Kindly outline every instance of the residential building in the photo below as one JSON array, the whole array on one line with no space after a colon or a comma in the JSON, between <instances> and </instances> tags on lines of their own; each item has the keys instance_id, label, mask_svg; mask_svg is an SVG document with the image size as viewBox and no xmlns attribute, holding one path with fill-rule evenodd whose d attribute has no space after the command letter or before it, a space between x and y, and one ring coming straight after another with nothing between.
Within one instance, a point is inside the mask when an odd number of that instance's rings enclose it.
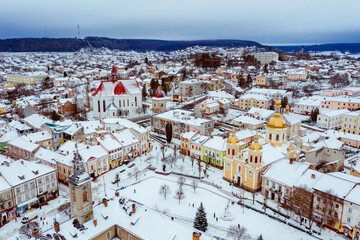
<instances>
[{"instance_id":1,"label":"residential building","mask_svg":"<svg viewBox=\"0 0 360 240\"><path fill-rule=\"evenodd\" d=\"M223 169L223 158L226 154L226 145L227 139L222 137L216 136L212 136L206 140L202 145L203 145L203 155L202 160L207 163L218 168Z\"/></svg>"},{"instance_id":2,"label":"residential building","mask_svg":"<svg viewBox=\"0 0 360 240\"><path fill-rule=\"evenodd\" d=\"M36 151L40 148L40 145L35 143L30 142L26 140L23 140L21 137L8 142L8 148L10 156L11 156L15 159L19 159L32 160L34 159L34 155Z\"/></svg>"},{"instance_id":3,"label":"residential building","mask_svg":"<svg viewBox=\"0 0 360 240\"><path fill-rule=\"evenodd\" d=\"M58 184L56 176L56 169L40 164L23 160L19 160L0 166L0 172L4 179L8 182L12 189L14 204L16 207L12 212L8 213L10 219L16 214L20 214L31 208L38 207L55 198L58 196Z\"/></svg>"},{"instance_id":4,"label":"residential building","mask_svg":"<svg viewBox=\"0 0 360 240\"><path fill-rule=\"evenodd\" d=\"M203 84L201 81L193 80L187 80L179 83L179 95L183 97L190 98L204 93L205 89L203 88Z\"/></svg>"},{"instance_id":5,"label":"residential building","mask_svg":"<svg viewBox=\"0 0 360 240\"><path fill-rule=\"evenodd\" d=\"M349 112L342 115L341 131L345 133L349 133L353 134L358 135L360 134L360 127L359 123L360 119L360 111L355 111L353 112Z\"/></svg>"},{"instance_id":6,"label":"residential building","mask_svg":"<svg viewBox=\"0 0 360 240\"><path fill-rule=\"evenodd\" d=\"M152 98L152 108L151 108L153 112L157 113L165 111L166 109L167 98L165 97L165 93L161 90L160 86L159 86L156 91L153 97Z\"/></svg>"},{"instance_id":7,"label":"residential building","mask_svg":"<svg viewBox=\"0 0 360 240\"><path fill-rule=\"evenodd\" d=\"M14 205L14 200L11 186L4 178L0 173L0 227L1 227L11 220L16 217L16 207ZM15 207L15 211L13 211L14 207Z\"/></svg>"},{"instance_id":8,"label":"residential building","mask_svg":"<svg viewBox=\"0 0 360 240\"><path fill-rule=\"evenodd\" d=\"M232 102L232 105L239 108L240 110L244 110L247 111L253 107L255 107L263 109L269 109L271 100L267 97L263 95L246 93L247 94L242 95L239 99L234 100L234 102Z\"/></svg>"},{"instance_id":9,"label":"residential building","mask_svg":"<svg viewBox=\"0 0 360 240\"><path fill-rule=\"evenodd\" d=\"M254 54L255 59L261 63L262 64L271 64L269 63L274 62L278 61L279 57L279 54L275 52L259 52Z\"/></svg>"},{"instance_id":10,"label":"residential building","mask_svg":"<svg viewBox=\"0 0 360 240\"><path fill-rule=\"evenodd\" d=\"M322 109L320 113L318 114L317 119L317 126L328 130L331 129L337 129L341 128L342 120L342 116L345 114L349 113L349 110L345 109L337 110L332 110Z\"/></svg>"},{"instance_id":11,"label":"residential building","mask_svg":"<svg viewBox=\"0 0 360 240\"><path fill-rule=\"evenodd\" d=\"M327 97L326 100L323 100L321 106L322 109L331 109L336 110L343 109L347 109L351 111L354 111L360 109L360 98L348 97Z\"/></svg>"},{"instance_id":12,"label":"residential building","mask_svg":"<svg viewBox=\"0 0 360 240\"><path fill-rule=\"evenodd\" d=\"M209 136L213 130L214 124L212 120L203 119L192 116L192 112L183 110L174 110L156 115L151 118L152 130L157 133L165 135L165 128L167 123L172 124L173 132L173 137L180 139L180 135L185 132L197 130L202 134Z\"/></svg>"},{"instance_id":13,"label":"residential building","mask_svg":"<svg viewBox=\"0 0 360 240\"><path fill-rule=\"evenodd\" d=\"M344 200L344 204L342 218L342 228L341 230L345 236L349 237L351 239L360 239L360 197L359 199L360 193L360 185L356 185L346 196Z\"/></svg>"},{"instance_id":14,"label":"residential building","mask_svg":"<svg viewBox=\"0 0 360 240\"><path fill-rule=\"evenodd\" d=\"M44 79L49 76L46 73L42 72L22 72L24 73L8 74L6 76L6 81L14 85L24 84L25 85L41 85Z\"/></svg>"}]
</instances>

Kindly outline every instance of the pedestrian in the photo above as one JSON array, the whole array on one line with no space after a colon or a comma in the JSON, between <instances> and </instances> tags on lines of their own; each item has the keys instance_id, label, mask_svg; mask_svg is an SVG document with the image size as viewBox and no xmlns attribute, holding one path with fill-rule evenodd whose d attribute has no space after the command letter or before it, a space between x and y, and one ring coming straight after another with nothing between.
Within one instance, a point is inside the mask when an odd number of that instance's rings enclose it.
<instances>
[{"instance_id":1,"label":"pedestrian","mask_svg":"<svg viewBox=\"0 0 360 240\"><path fill-rule=\"evenodd\" d=\"M218 221L218 217L216 217L216 221Z\"/></svg>"},{"instance_id":2,"label":"pedestrian","mask_svg":"<svg viewBox=\"0 0 360 240\"><path fill-rule=\"evenodd\" d=\"M136 193L136 189L134 189L134 193Z\"/></svg>"},{"instance_id":3,"label":"pedestrian","mask_svg":"<svg viewBox=\"0 0 360 240\"><path fill-rule=\"evenodd\" d=\"M214 219L216 216L214 212L214 214Z\"/></svg>"}]
</instances>

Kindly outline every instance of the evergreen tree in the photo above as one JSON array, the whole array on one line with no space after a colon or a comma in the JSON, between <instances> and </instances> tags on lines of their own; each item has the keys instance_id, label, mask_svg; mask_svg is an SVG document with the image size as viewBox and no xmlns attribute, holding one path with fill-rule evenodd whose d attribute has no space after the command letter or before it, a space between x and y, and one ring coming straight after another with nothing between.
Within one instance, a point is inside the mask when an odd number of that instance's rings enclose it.
<instances>
[{"instance_id":1,"label":"evergreen tree","mask_svg":"<svg viewBox=\"0 0 360 240\"><path fill-rule=\"evenodd\" d=\"M319 113L319 109L317 108L315 108L315 109L311 111L310 116L312 121L316 122L317 121L317 117Z\"/></svg>"},{"instance_id":2,"label":"evergreen tree","mask_svg":"<svg viewBox=\"0 0 360 240\"><path fill-rule=\"evenodd\" d=\"M285 108L286 106L287 104L288 106L288 98L287 97L283 97L281 101L281 108Z\"/></svg>"},{"instance_id":3,"label":"evergreen tree","mask_svg":"<svg viewBox=\"0 0 360 240\"><path fill-rule=\"evenodd\" d=\"M265 73L269 73L268 68L268 64L265 64L263 68L263 72Z\"/></svg>"},{"instance_id":4,"label":"evergreen tree","mask_svg":"<svg viewBox=\"0 0 360 240\"><path fill-rule=\"evenodd\" d=\"M152 97L155 93L159 85L159 83L157 79L152 79L150 82L150 94Z\"/></svg>"},{"instance_id":5,"label":"evergreen tree","mask_svg":"<svg viewBox=\"0 0 360 240\"><path fill-rule=\"evenodd\" d=\"M201 231L205 232L207 229L208 225L206 215L206 213L203 206L202 201L200 205L200 206L197 211L195 216L194 223L194 228L195 228Z\"/></svg>"},{"instance_id":6,"label":"evergreen tree","mask_svg":"<svg viewBox=\"0 0 360 240\"><path fill-rule=\"evenodd\" d=\"M167 123L166 126L165 131L166 129L166 139L168 143L170 143L172 139L173 130L172 129L172 125L171 123Z\"/></svg>"}]
</instances>

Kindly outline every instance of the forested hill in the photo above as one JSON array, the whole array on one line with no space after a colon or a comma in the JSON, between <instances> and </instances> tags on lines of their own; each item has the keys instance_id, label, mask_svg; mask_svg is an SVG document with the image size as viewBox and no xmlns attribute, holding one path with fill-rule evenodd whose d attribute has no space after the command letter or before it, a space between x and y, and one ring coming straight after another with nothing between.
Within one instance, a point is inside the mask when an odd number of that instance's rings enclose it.
<instances>
[{"instance_id":1,"label":"forested hill","mask_svg":"<svg viewBox=\"0 0 360 240\"><path fill-rule=\"evenodd\" d=\"M268 46L264 46L254 41L236 40L208 40L186 41L170 41L162 40L140 39L117 39L101 37L85 37L84 39L70 38L26 38L8 39L0 40L0 52L71 52L81 50L79 49L88 47L95 48L99 48L104 47L113 50L113 49L124 50L133 50L142 52L154 50L155 51L168 51L181 50L188 47L197 46L222 47L242 47L251 46L262 47L268 50L273 50L274 48Z\"/></svg>"},{"instance_id":2,"label":"forested hill","mask_svg":"<svg viewBox=\"0 0 360 240\"><path fill-rule=\"evenodd\" d=\"M304 51L307 52L312 51L312 52L316 50L316 51L320 52L321 51L339 51L345 53L345 52L356 53L360 53L360 43L336 43L332 44L320 44L316 46L317 45L305 45L304 47ZM283 51L292 52L292 51L296 52L300 52L302 47L301 45L296 45L292 46L273 46Z\"/></svg>"}]
</instances>

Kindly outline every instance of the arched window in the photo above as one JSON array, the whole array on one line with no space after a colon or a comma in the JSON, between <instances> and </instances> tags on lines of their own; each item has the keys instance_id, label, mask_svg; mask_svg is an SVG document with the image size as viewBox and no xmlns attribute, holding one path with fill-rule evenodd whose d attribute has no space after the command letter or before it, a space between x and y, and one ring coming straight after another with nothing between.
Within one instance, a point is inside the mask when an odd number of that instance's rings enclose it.
<instances>
[{"instance_id":1,"label":"arched window","mask_svg":"<svg viewBox=\"0 0 360 240\"><path fill-rule=\"evenodd\" d=\"M276 137L276 141L279 141L279 135L277 133Z\"/></svg>"},{"instance_id":2,"label":"arched window","mask_svg":"<svg viewBox=\"0 0 360 240\"><path fill-rule=\"evenodd\" d=\"M135 106L137 106L137 97L135 97Z\"/></svg>"},{"instance_id":3,"label":"arched window","mask_svg":"<svg viewBox=\"0 0 360 240\"><path fill-rule=\"evenodd\" d=\"M228 155L230 155L230 148L228 148Z\"/></svg>"},{"instance_id":4,"label":"arched window","mask_svg":"<svg viewBox=\"0 0 360 240\"><path fill-rule=\"evenodd\" d=\"M261 155L259 158L259 163L261 163L262 159Z\"/></svg>"},{"instance_id":5,"label":"arched window","mask_svg":"<svg viewBox=\"0 0 360 240\"><path fill-rule=\"evenodd\" d=\"M235 149L232 149L232 154L234 157L235 153Z\"/></svg>"},{"instance_id":6,"label":"arched window","mask_svg":"<svg viewBox=\"0 0 360 240\"><path fill-rule=\"evenodd\" d=\"M284 133L282 139L283 141L284 139Z\"/></svg>"},{"instance_id":7,"label":"arched window","mask_svg":"<svg viewBox=\"0 0 360 240\"><path fill-rule=\"evenodd\" d=\"M241 166L238 166L238 172L242 173L241 172Z\"/></svg>"},{"instance_id":8,"label":"arched window","mask_svg":"<svg viewBox=\"0 0 360 240\"><path fill-rule=\"evenodd\" d=\"M121 100L119 100L119 107L121 107Z\"/></svg>"},{"instance_id":9,"label":"arched window","mask_svg":"<svg viewBox=\"0 0 360 240\"><path fill-rule=\"evenodd\" d=\"M127 106L129 106L129 99L127 99Z\"/></svg>"},{"instance_id":10,"label":"arched window","mask_svg":"<svg viewBox=\"0 0 360 240\"><path fill-rule=\"evenodd\" d=\"M250 162L252 162L252 156L250 156Z\"/></svg>"},{"instance_id":11,"label":"arched window","mask_svg":"<svg viewBox=\"0 0 360 240\"><path fill-rule=\"evenodd\" d=\"M98 112L100 112L100 101L98 99Z\"/></svg>"},{"instance_id":12,"label":"arched window","mask_svg":"<svg viewBox=\"0 0 360 240\"><path fill-rule=\"evenodd\" d=\"M106 103L104 99L103 101L103 112L107 111L106 110Z\"/></svg>"},{"instance_id":13,"label":"arched window","mask_svg":"<svg viewBox=\"0 0 360 240\"><path fill-rule=\"evenodd\" d=\"M269 140L272 140L272 134L270 132L269 136Z\"/></svg>"},{"instance_id":14,"label":"arched window","mask_svg":"<svg viewBox=\"0 0 360 240\"><path fill-rule=\"evenodd\" d=\"M84 191L83 194L83 202L87 202L88 201L87 192L88 191Z\"/></svg>"},{"instance_id":15,"label":"arched window","mask_svg":"<svg viewBox=\"0 0 360 240\"><path fill-rule=\"evenodd\" d=\"M258 161L258 157L256 155L255 159L255 163L259 162Z\"/></svg>"}]
</instances>

